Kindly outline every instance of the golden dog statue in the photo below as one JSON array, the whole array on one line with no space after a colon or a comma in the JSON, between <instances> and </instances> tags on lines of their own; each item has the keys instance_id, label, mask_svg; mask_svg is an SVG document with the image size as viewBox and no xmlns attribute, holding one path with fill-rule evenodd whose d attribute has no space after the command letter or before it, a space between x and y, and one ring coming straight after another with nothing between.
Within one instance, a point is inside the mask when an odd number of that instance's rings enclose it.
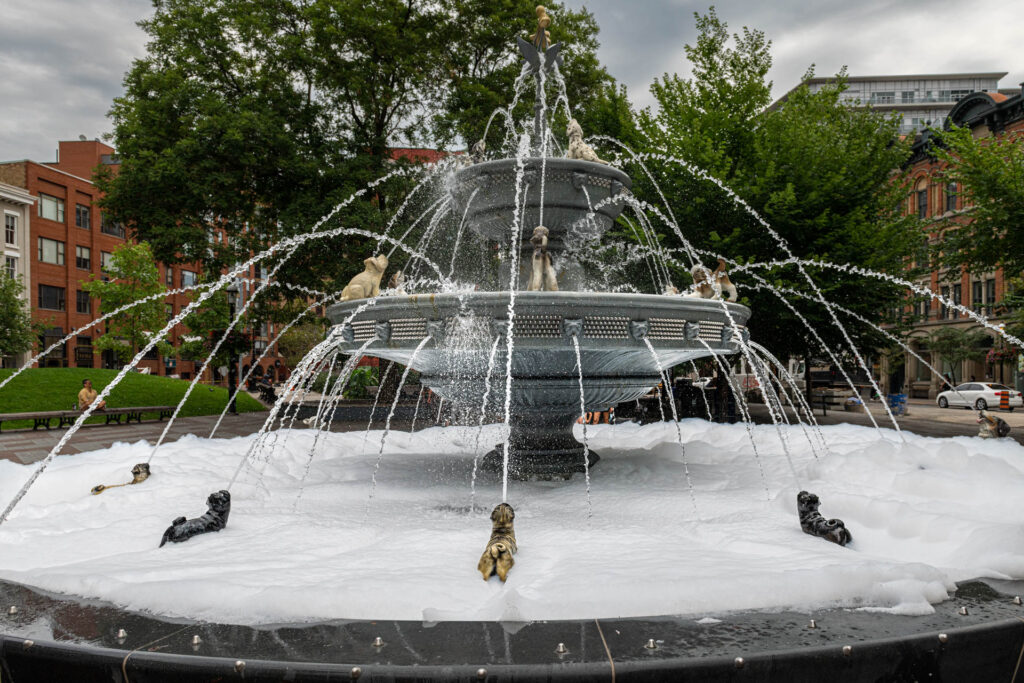
<instances>
[{"instance_id":1,"label":"golden dog statue","mask_svg":"<svg viewBox=\"0 0 1024 683\"><path fill-rule=\"evenodd\" d=\"M569 145L567 154L567 158L571 159L584 160L607 165L608 162L599 158L595 151L583 141L583 132L581 127L574 117L570 121L567 127L567 134L569 138Z\"/></svg>"},{"instance_id":2,"label":"golden dog statue","mask_svg":"<svg viewBox=\"0 0 1024 683\"><path fill-rule=\"evenodd\" d=\"M518 551L513 524L515 514L513 508L506 503L501 503L491 512L492 528L492 533L487 546L478 564L478 569L486 582L492 575L497 574L501 581L505 583L508 573L515 564L512 555Z\"/></svg>"},{"instance_id":3,"label":"golden dog statue","mask_svg":"<svg viewBox=\"0 0 1024 683\"><path fill-rule=\"evenodd\" d=\"M341 301L347 301L357 299L370 298L378 296L380 292L380 283L388 264L388 258L384 254L364 259L365 270L351 279L347 286L342 290Z\"/></svg>"},{"instance_id":4,"label":"golden dog statue","mask_svg":"<svg viewBox=\"0 0 1024 683\"><path fill-rule=\"evenodd\" d=\"M695 289L683 296L691 298L716 298L715 286L706 276L707 269L700 264L696 264L690 271L694 281ZM725 260L719 257L717 268L711 273L711 277L718 282L722 294L731 302L735 302L738 297L737 289L728 276Z\"/></svg>"}]
</instances>

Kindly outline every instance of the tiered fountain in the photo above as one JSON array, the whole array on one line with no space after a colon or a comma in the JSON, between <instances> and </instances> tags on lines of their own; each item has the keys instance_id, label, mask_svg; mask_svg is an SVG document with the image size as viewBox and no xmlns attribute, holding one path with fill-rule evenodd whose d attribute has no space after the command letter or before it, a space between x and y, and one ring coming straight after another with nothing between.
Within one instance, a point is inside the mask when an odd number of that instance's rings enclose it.
<instances>
[{"instance_id":1,"label":"tiered fountain","mask_svg":"<svg viewBox=\"0 0 1024 683\"><path fill-rule=\"evenodd\" d=\"M538 84L532 140L528 155L475 162L454 172L447 185L455 214L483 239L518 248L500 279L509 290L388 296L354 316L359 300L331 306L327 316L341 328L342 348L401 363L420 371L422 384L453 404L505 412L510 429L508 443L487 455L484 465L499 466L507 454L509 475L518 478L566 478L599 459L573 437L572 426L581 414L581 400L587 411L603 411L619 403L639 398L659 383L668 367L707 355L736 353L751 311L744 306L710 298L580 291L584 281L579 267L568 266L560 256L570 241L599 239L619 216L632 184L626 173L599 160L544 156L549 133L543 108L545 75L560 64L559 45L549 45L540 26L532 44L520 38L519 47ZM543 278L528 271L535 253L545 250L557 273L557 291L521 291ZM480 334L453 347L446 342L454 331L475 327ZM545 246L538 247L537 225L547 229ZM497 338L497 354L489 353Z\"/></svg>"}]
</instances>

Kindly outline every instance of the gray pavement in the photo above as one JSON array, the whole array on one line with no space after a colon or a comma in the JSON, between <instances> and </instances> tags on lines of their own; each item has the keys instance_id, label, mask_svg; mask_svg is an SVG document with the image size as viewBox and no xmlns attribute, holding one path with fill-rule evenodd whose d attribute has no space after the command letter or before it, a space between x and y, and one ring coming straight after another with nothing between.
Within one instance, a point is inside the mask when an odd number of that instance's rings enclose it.
<instances>
[{"instance_id":1,"label":"gray pavement","mask_svg":"<svg viewBox=\"0 0 1024 683\"><path fill-rule=\"evenodd\" d=\"M911 400L907 416L896 417L901 428L921 435L938 437L977 436L976 411L959 408L940 409L931 401ZM71 455L106 448L115 442L156 441L166 426L166 421L153 421L140 424L122 425L90 425L82 427L63 448L61 454ZM24 464L36 462L44 458L65 433L67 429L35 430L0 431L0 458ZM257 432L267 417L267 411L226 416L216 435L224 437L243 436ZM165 440L174 441L187 434L208 435L216 422L217 416L178 418L171 427ZM866 413L830 408L824 416L819 408L815 410L815 418L822 425L847 423L871 426L871 421ZM1007 421L1013 429L1009 437L1024 444L1024 408L1011 413L1006 411L989 411ZM891 428L891 423L881 404L869 403L868 407L879 426ZM365 420L335 421L331 431L348 431L366 429ZM770 422L768 411L764 404L750 404L752 416L757 422ZM408 421L396 420L391 427L398 430L409 429ZM304 428L300 420L294 426Z\"/></svg>"}]
</instances>

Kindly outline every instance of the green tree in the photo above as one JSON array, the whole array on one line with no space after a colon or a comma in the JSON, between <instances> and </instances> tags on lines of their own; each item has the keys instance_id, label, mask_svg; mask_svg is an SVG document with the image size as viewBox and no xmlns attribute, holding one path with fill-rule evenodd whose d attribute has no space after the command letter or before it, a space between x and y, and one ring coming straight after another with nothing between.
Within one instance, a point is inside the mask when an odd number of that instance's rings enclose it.
<instances>
[{"instance_id":1,"label":"green tree","mask_svg":"<svg viewBox=\"0 0 1024 683\"><path fill-rule=\"evenodd\" d=\"M323 322L319 320L308 320L295 325L283 334L278 341L277 348L289 368L295 368L302 359L319 343L324 340L325 328Z\"/></svg>"},{"instance_id":2,"label":"green tree","mask_svg":"<svg viewBox=\"0 0 1024 683\"><path fill-rule=\"evenodd\" d=\"M241 355L249 352L251 347L251 336L244 331L249 323L246 315L232 328L226 339L221 342L232 320L232 307L226 289L220 289L187 315L182 321L190 333L184 337L180 347L181 355L187 359L205 361L220 341L220 346L212 361L212 367L231 366ZM191 298L195 301L200 295L193 291Z\"/></svg>"},{"instance_id":3,"label":"green tree","mask_svg":"<svg viewBox=\"0 0 1024 683\"><path fill-rule=\"evenodd\" d=\"M105 271L110 280L94 279L82 283L82 289L100 300L100 311L105 314L134 302L165 291L153 254L147 243L124 243L113 252L110 266ZM152 335L163 328L168 320L163 299L156 298L138 304L108 319L105 334L96 340L95 347L101 351L112 350L121 363L129 361L150 341ZM155 347L161 355L168 356L173 352L173 347L161 339Z\"/></svg>"},{"instance_id":4,"label":"green tree","mask_svg":"<svg viewBox=\"0 0 1024 683\"><path fill-rule=\"evenodd\" d=\"M1020 135L1007 134L996 137L975 138L970 128L953 127L949 130L935 133L939 143L934 148L935 158L948 164L942 173L948 182L955 182L968 207L967 221L949 226L939 246L939 258L957 274L963 266L974 273L1001 268L1010 275L1024 272L1024 217L1024 144Z\"/></svg>"},{"instance_id":5,"label":"green tree","mask_svg":"<svg viewBox=\"0 0 1024 683\"><path fill-rule=\"evenodd\" d=\"M28 301L24 297L24 287L21 277L13 278L0 273L0 357L11 356L30 350L35 342L39 332L38 327L32 320Z\"/></svg>"},{"instance_id":6,"label":"green tree","mask_svg":"<svg viewBox=\"0 0 1024 683\"><path fill-rule=\"evenodd\" d=\"M987 348L991 343L991 339L987 333L980 329L966 330L949 327L944 327L929 335L929 349L939 354L943 361L951 365L954 382L961 380L957 375L964 361L983 361L986 356Z\"/></svg>"},{"instance_id":7,"label":"green tree","mask_svg":"<svg viewBox=\"0 0 1024 683\"><path fill-rule=\"evenodd\" d=\"M665 75L651 87L659 107L642 112L639 124L651 151L661 152L701 169L687 173L684 165L672 161L656 179L686 237L705 265L714 265L713 253L744 263L784 260L789 254L749 212L701 172L731 189L770 225L797 258L844 264L904 275L911 250L919 244L923 234L895 208L906 191L897 171L910 152L897 138L897 121L873 110L853 108L840 97L846 86L843 72L832 83L815 92L801 85L775 107L769 107L771 83L765 79L771 64L771 45L760 31L746 28L732 36L713 8L705 15L696 15L699 38L684 50L693 67L691 78ZM772 293L765 289L740 291L755 312L749 323L753 336L779 356L824 356L824 348L793 312ZM874 321L903 302L904 288L871 278L831 269L806 268L827 299ZM752 270L767 281L761 284L748 275L734 274L734 281L752 285L772 285L798 290L811 298L790 298L790 304L812 324L827 346L842 355L850 351L826 307L814 302L816 294L795 266ZM840 318L858 348L878 348L883 341L872 327L848 318ZM660 196L640 173L635 192L653 204L661 204ZM675 250L684 245L664 223L657 229L664 245ZM678 282L689 282L687 257L675 274Z\"/></svg>"}]
</instances>

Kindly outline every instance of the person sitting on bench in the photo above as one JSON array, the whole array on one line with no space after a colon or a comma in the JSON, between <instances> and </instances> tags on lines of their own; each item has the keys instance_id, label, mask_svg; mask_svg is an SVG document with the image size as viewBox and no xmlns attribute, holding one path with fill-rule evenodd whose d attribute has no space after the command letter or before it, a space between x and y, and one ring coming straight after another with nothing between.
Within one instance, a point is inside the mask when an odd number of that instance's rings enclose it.
<instances>
[{"instance_id":1,"label":"person sitting on bench","mask_svg":"<svg viewBox=\"0 0 1024 683\"><path fill-rule=\"evenodd\" d=\"M93 389L90 379L83 379L83 388L78 395L78 409L84 411L97 399L98 392ZM96 410L101 411L105 409L106 405L106 401L100 401L96 407Z\"/></svg>"}]
</instances>

